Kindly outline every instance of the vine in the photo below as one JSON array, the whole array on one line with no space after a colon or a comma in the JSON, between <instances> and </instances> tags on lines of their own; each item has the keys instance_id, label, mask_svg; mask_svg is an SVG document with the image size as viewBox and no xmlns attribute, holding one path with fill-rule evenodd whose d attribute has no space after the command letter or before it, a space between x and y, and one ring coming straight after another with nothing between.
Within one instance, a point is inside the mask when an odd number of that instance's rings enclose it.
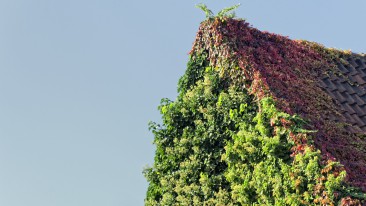
<instances>
[{"instance_id":1,"label":"vine","mask_svg":"<svg viewBox=\"0 0 366 206\"><path fill-rule=\"evenodd\" d=\"M200 26L189 59L186 72L178 83L178 98L174 101L163 99L159 109L163 118L163 126L151 122L150 127L155 136L154 143L157 148L153 166L143 171L149 183L145 205L152 205L338 205L363 205L366 197L362 188L366 183L366 171L353 166L355 162L365 166L366 154L359 150L355 150L351 143L359 138L348 132L345 127L325 118L329 114L337 113L337 106L318 85L319 77L331 68L337 73L334 61L340 57L337 52L327 51L307 42L297 42L281 36L260 31L249 26L248 22L231 18L227 13L237 8L237 5L220 11L217 17L204 5L200 5L207 18ZM348 154L359 159L347 161Z\"/></svg>"}]
</instances>

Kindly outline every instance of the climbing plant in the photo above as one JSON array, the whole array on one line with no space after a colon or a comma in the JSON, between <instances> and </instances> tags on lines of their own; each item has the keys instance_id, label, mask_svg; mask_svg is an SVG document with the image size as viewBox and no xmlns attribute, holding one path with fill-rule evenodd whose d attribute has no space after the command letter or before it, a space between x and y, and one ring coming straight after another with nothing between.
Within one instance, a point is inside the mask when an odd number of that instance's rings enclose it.
<instances>
[{"instance_id":1,"label":"climbing plant","mask_svg":"<svg viewBox=\"0 0 366 206\"><path fill-rule=\"evenodd\" d=\"M231 18L227 13L237 8L237 5L220 11L216 17L205 5L198 5L206 14L207 18L201 25L189 58L186 71L178 83L178 98L174 101L163 99L159 108L163 121L162 125L150 123L150 129L153 133L156 150L154 164L143 171L149 183L145 205L309 205L360 205L366 198L361 190L346 183L349 168L340 163L336 153L324 153L333 149L325 144L323 149L318 147L318 143L323 143L323 138L352 138L341 136L347 133L337 134L333 131L343 131L343 127L334 125L321 119L322 112L331 112L336 108L329 103L329 97L315 85L315 78L327 68L333 67L333 59L325 58L315 46L290 40L284 37L260 31L249 26L248 22ZM345 142L345 150L350 149Z\"/></svg>"},{"instance_id":2,"label":"climbing plant","mask_svg":"<svg viewBox=\"0 0 366 206\"><path fill-rule=\"evenodd\" d=\"M218 18L233 18L237 15L235 15L235 10L241 5L239 4L229 7L225 8L219 11L216 16ZM208 8L206 5L201 3L202 4L197 4L196 7L197 8L201 9L204 12L207 19L214 18L215 16L213 12L209 9Z\"/></svg>"}]
</instances>

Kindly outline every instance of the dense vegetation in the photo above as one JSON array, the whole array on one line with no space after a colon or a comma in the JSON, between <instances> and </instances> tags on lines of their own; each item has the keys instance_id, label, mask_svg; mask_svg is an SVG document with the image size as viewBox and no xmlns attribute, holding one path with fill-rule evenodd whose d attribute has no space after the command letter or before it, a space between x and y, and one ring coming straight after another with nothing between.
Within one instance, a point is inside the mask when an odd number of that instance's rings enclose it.
<instances>
[{"instance_id":1,"label":"dense vegetation","mask_svg":"<svg viewBox=\"0 0 366 206\"><path fill-rule=\"evenodd\" d=\"M145 169L144 173L149 183L145 205L312 205L360 205L366 197L363 192L345 181L348 171L338 160L337 154L326 148L330 153L325 155L323 150L316 145L322 143L319 139L319 130L323 131L322 137L332 135L331 131L343 131L341 126L334 127L320 118L322 112L332 112L334 108L329 103L329 97L315 86L314 79L326 67L332 67L331 63L311 43L299 43L277 35L261 32L251 27L243 20L236 20L221 13L219 17L214 17L205 6L207 18L201 25L187 65L186 72L179 82L178 87L179 94L175 102L164 98L159 107L163 120L163 126L151 122L150 127L155 136L154 143L157 148L153 167ZM312 94L317 98L308 98Z\"/></svg>"}]
</instances>

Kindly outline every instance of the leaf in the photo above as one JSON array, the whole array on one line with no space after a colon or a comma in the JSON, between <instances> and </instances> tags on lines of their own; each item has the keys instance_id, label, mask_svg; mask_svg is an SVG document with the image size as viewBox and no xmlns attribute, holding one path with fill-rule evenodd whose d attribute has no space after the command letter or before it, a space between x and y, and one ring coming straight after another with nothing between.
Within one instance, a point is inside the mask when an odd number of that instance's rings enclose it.
<instances>
[{"instance_id":1,"label":"leaf","mask_svg":"<svg viewBox=\"0 0 366 206\"><path fill-rule=\"evenodd\" d=\"M212 18L214 15L212 11L208 9L208 8L205 4L201 3L199 4L198 5L197 3L196 8L198 8L205 12L206 18Z\"/></svg>"},{"instance_id":2,"label":"leaf","mask_svg":"<svg viewBox=\"0 0 366 206\"><path fill-rule=\"evenodd\" d=\"M217 16L220 17L225 17L234 18L235 16L235 12L233 10L237 9L241 4L239 4L229 7L225 8L218 12ZM227 12L232 12L230 13Z\"/></svg>"}]
</instances>

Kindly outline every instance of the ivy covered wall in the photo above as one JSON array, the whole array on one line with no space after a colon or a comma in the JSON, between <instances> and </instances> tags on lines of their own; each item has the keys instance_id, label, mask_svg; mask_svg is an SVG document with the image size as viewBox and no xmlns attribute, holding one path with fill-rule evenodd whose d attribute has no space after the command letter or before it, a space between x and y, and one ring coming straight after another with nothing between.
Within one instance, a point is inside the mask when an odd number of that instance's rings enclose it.
<instances>
[{"instance_id":1,"label":"ivy covered wall","mask_svg":"<svg viewBox=\"0 0 366 206\"><path fill-rule=\"evenodd\" d=\"M336 153L330 148L318 146L329 138L333 138L334 131L343 131L341 126L333 127L332 122L322 121L323 112L333 112L336 106L329 104L329 97L315 85L314 79L327 68L332 68L332 59L315 49L315 45L293 41L277 35L261 32L249 26L247 22L223 16L217 17L208 16L208 19L201 24L187 66L186 72L179 82L178 87L179 95L175 101L163 99L159 107L163 120L162 126L151 122L150 127L155 137L156 153L153 165L143 171L149 183L145 204L150 205L337 205L362 205L366 196L362 191L345 180L349 175L349 171L358 173L341 164Z\"/></svg>"}]
</instances>

